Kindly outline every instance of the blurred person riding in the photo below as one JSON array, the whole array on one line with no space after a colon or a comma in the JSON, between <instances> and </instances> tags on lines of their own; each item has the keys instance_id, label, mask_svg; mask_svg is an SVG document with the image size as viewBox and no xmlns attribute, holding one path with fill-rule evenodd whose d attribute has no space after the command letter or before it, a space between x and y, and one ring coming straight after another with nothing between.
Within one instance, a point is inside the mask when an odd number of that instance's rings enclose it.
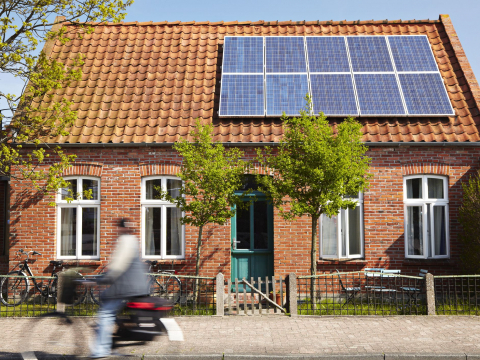
<instances>
[{"instance_id":1,"label":"blurred person riding","mask_svg":"<svg viewBox=\"0 0 480 360\"><path fill-rule=\"evenodd\" d=\"M121 219L118 224L119 230L119 235L116 247L108 267L106 274L97 279L97 283L102 284L111 285L101 293L101 304L98 314L98 326L96 332L96 336L91 347L91 358L100 358L108 356L112 354L112 338L113 328L117 314L122 308L127 300L136 297L145 296L149 295L149 286L146 265L140 260L139 242L136 236L132 234L133 231L130 224L127 219Z\"/></svg>"}]
</instances>

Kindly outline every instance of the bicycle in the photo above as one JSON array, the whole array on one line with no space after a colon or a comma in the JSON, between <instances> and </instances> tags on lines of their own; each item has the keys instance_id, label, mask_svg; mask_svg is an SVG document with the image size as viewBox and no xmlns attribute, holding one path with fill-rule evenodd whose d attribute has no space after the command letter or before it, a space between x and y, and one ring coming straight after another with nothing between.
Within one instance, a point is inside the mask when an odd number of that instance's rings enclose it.
<instances>
[{"instance_id":1,"label":"bicycle","mask_svg":"<svg viewBox=\"0 0 480 360\"><path fill-rule=\"evenodd\" d=\"M47 284L42 281L37 282L32 271L29 266L29 262L30 254L34 256L41 256L42 254L36 251L25 252L22 248L16 252L17 256L22 256L26 255L26 258L17 265L19 269L8 273L6 277L2 278L0 285L0 300L3 305L11 307L19 305L25 301L29 295L30 287L28 279L32 280L34 287L44 300L52 299L53 303L57 303L57 292L58 276L55 272L56 268L63 266L63 261L49 261L53 268ZM83 302L87 294L87 288L78 288L75 294L75 298L72 304L73 307ZM78 278L85 278L79 272L75 271Z\"/></svg>"},{"instance_id":2,"label":"bicycle","mask_svg":"<svg viewBox=\"0 0 480 360\"><path fill-rule=\"evenodd\" d=\"M161 263L155 260L147 260L146 263L149 264L149 269L148 273L151 274L153 273L152 268L157 266L159 268L155 274L156 275L150 275L150 296L158 296L162 298L170 300L174 305L179 303L182 295L182 285L180 279L176 276L176 272L174 269L168 270L163 270L161 267Z\"/></svg>"}]
</instances>

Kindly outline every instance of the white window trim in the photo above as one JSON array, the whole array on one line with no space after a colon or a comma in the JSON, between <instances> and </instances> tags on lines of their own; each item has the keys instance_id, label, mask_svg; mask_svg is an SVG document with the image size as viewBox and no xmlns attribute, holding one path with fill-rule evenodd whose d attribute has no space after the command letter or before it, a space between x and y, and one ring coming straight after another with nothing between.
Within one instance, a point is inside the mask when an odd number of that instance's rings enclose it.
<instances>
[{"instance_id":1,"label":"white window trim","mask_svg":"<svg viewBox=\"0 0 480 360\"><path fill-rule=\"evenodd\" d=\"M181 255L166 255L166 248L165 244L166 238L166 226L162 226L161 243L161 255L145 255L145 232L146 222L145 211L147 207L155 207L160 208L177 207L174 203L169 202L165 200L146 200L146 182L151 180L162 179L162 189L166 192L166 184L168 179L175 180L180 180L180 178L173 176L150 176L142 178L141 189L141 236L142 258L155 260L168 259L174 260L177 259L185 259L185 225L181 225ZM166 224L166 211L161 211L161 220L163 224ZM182 211L182 217L186 214Z\"/></svg>"},{"instance_id":2,"label":"white window trim","mask_svg":"<svg viewBox=\"0 0 480 360\"><path fill-rule=\"evenodd\" d=\"M80 200L72 200L71 202L67 202L67 200L62 200L61 188L56 195L57 215L57 230L56 228L57 236L56 235L57 243L57 258L67 260L96 260L100 259L100 215L101 183L100 178L88 176L71 176L63 178L67 181L72 180L77 180L77 187L82 184L84 179L97 181L98 187L97 194L98 192L98 200L83 199L83 194L81 191L79 195ZM81 255L81 250L82 243L78 240L81 238L82 220L82 207L97 208L97 255L93 256L87 256ZM76 256L69 256L61 255L61 208L77 208L77 217L76 232L77 236L76 247ZM81 185L79 189L83 189Z\"/></svg>"},{"instance_id":3,"label":"white window trim","mask_svg":"<svg viewBox=\"0 0 480 360\"><path fill-rule=\"evenodd\" d=\"M342 256L340 250L342 245L341 226L342 222L341 215L341 209L337 215L338 219L337 224L337 245L336 249L337 253L332 255L323 255L323 234L321 230L322 228L322 216L320 216L319 221L319 227L318 227L320 243L320 259L359 259L364 258L364 211L363 207L364 203L363 198L363 193L359 193L358 198L353 200L357 203L357 207L360 207L360 245L361 253L357 255L349 255L349 232L347 232L346 241L346 257ZM345 212L346 218L344 223L348 224L348 212Z\"/></svg>"},{"instance_id":4,"label":"white window trim","mask_svg":"<svg viewBox=\"0 0 480 360\"><path fill-rule=\"evenodd\" d=\"M449 227L449 212L448 189L448 176L428 175L413 175L405 176L403 182L404 215L404 230L405 258L416 259L446 259L450 258ZM428 245L427 226L423 226L423 251L424 255L408 255L408 240L407 235L409 226L407 212L407 207L417 206L422 208L422 223L427 224L427 206L429 203L433 206L445 206L445 219L446 255L433 255L432 257L428 257ZM439 179L443 181L443 187L444 199L428 199L428 179L430 178ZM418 178L422 179L422 199L407 199L407 180ZM433 231L430 241L430 246L433 252L435 241ZM430 229L433 229L433 215L431 217Z\"/></svg>"}]
</instances>

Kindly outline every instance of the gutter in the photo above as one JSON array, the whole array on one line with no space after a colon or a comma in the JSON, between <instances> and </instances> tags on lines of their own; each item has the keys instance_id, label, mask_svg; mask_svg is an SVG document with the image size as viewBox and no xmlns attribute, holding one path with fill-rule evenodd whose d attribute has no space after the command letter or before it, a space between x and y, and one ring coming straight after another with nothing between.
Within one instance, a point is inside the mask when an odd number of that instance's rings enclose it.
<instances>
[{"instance_id":1,"label":"gutter","mask_svg":"<svg viewBox=\"0 0 480 360\"><path fill-rule=\"evenodd\" d=\"M22 144L22 147L40 147L44 148L49 147L54 147L58 146L62 148L89 148L93 147L100 148L107 148L118 147L125 148L132 147L130 148L153 147L172 147L176 142L165 142L163 143L54 143L42 144L37 146L33 144ZM369 147L426 147L480 147L480 142L364 142L363 144ZM250 142L240 143L224 142L220 143L226 147L264 147L268 146L275 147L280 144L277 142Z\"/></svg>"}]
</instances>

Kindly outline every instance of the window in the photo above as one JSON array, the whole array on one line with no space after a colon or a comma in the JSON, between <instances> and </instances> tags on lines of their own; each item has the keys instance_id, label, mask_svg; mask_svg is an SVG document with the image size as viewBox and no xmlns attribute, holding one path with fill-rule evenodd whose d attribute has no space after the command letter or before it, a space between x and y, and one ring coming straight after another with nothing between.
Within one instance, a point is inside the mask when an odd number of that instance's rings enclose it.
<instances>
[{"instance_id":1,"label":"window","mask_svg":"<svg viewBox=\"0 0 480 360\"><path fill-rule=\"evenodd\" d=\"M409 176L404 178L405 233L405 239L406 243L405 254L406 258L449 258L448 221L448 195L447 178L439 176L417 176Z\"/></svg>"},{"instance_id":2,"label":"window","mask_svg":"<svg viewBox=\"0 0 480 360\"><path fill-rule=\"evenodd\" d=\"M337 215L330 218L322 213L320 220L320 254L321 258L362 258L364 255L363 251L364 247L363 222L363 194L361 193L354 199L357 203L356 209L341 209Z\"/></svg>"},{"instance_id":3,"label":"window","mask_svg":"<svg viewBox=\"0 0 480 360\"><path fill-rule=\"evenodd\" d=\"M153 177L142 179L142 248L143 256L148 258L169 259L179 259L184 258L184 227L181 223L182 213L174 204L164 200L159 200L159 196L158 190L168 191L172 197L178 196L182 183L180 179L173 177Z\"/></svg>"},{"instance_id":4,"label":"window","mask_svg":"<svg viewBox=\"0 0 480 360\"><path fill-rule=\"evenodd\" d=\"M99 258L100 192L100 182L97 178L83 177L70 177L65 179L70 185L66 188L61 188L57 196L57 257L64 259L92 259ZM69 203L66 198L74 198ZM91 195L84 196L87 190Z\"/></svg>"}]
</instances>

